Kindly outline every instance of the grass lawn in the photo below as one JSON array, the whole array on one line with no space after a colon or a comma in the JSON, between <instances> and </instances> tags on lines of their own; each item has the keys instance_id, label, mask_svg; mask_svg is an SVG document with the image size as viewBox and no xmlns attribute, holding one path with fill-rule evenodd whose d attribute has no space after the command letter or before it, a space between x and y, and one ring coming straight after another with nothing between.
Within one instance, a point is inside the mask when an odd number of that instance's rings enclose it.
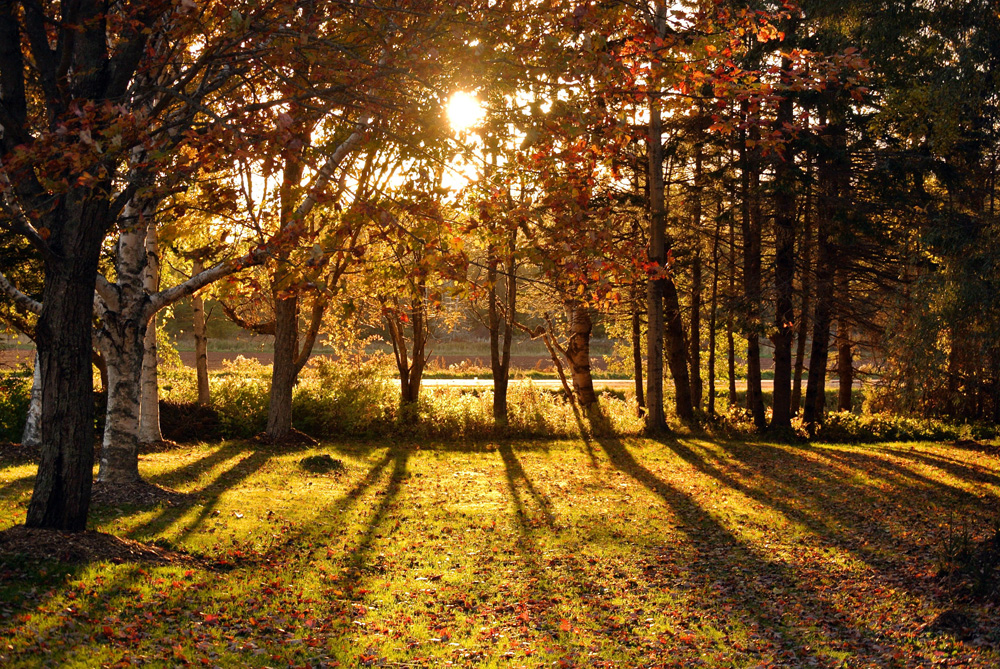
<instances>
[{"instance_id":1,"label":"grass lawn","mask_svg":"<svg viewBox=\"0 0 1000 669\"><path fill-rule=\"evenodd\" d=\"M686 438L517 443L469 446L356 442L295 451L268 451L242 441L201 445L145 455L140 466L149 481L190 494L184 502L147 508L95 508L93 529L193 554L197 559L167 566L142 563L68 565L0 557L0 666L342 666L625 667L658 666L1000 666L1000 606L988 596L972 596L960 578L940 576L943 560L967 530L986 537L999 519L1000 461L996 454L925 443L877 446L795 446ZM0 462L0 530L23 521L35 465ZM314 474L299 465L303 457L328 453L347 465L342 473Z\"/></svg>"}]
</instances>

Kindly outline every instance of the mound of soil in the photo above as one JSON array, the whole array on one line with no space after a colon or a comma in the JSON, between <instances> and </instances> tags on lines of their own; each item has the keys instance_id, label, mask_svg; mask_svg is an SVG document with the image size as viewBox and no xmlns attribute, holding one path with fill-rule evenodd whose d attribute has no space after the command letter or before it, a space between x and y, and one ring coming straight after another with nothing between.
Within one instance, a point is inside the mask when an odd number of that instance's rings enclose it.
<instances>
[{"instance_id":1,"label":"mound of soil","mask_svg":"<svg viewBox=\"0 0 1000 669\"><path fill-rule=\"evenodd\" d=\"M0 532L0 555L24 555L37 560L53 560L69 563L83 563L104 561L113 563L138 562L157 564L194 564L198 561L196 557L147 544L94 531L70 533L53 530L32 528L19 525Z\"/></svg>"},{"instance_id":2,"label":"mound of soil","mask_svg":"<svg viewBox=\"0 0 1000 669\"><path fill-rule=\"evenodd\" d=\"M341 473L346 471L346 467L342 460L332 458L329 454L309 456L300 460L299 464L303 469L312 473Z\"/></svg>"},{"instance_id":3,"label":"mound of soil","mask_svg":"<svg viewBox=\"0 0 1000 669\"><path fill-rule=\"evenodd\" d=\"M182 443L189 442L218 440L222 438L219 416L214 408L193 403L179 403L160 400L159 407L161 432L165 440Z\"/></svg>"}]
</instances>

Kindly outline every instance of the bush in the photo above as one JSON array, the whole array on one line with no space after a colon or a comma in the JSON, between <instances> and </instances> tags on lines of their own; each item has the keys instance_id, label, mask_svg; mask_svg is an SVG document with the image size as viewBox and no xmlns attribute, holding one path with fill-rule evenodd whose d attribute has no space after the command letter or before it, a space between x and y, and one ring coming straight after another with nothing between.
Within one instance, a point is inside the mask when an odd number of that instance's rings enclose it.
<instances>
[{"instance_id":1,"label":"bush","mask_svg":"<svg viewBox=\"0 0 1000 669\"><path fill-rule=\"evenodd\" d=\"M315 437L360 436L384 433L388 425L394 422L398 393L388 375L388 361L382 356L368 358L316 359L303 372L301 381L293 397L293 422L296 428Z\"/></svg>"},{"instance_id":2,"label":"bush","mask_svg":"<svg viewBox=\"0 0 1000 669\"><path fill-rule=\"evenodd\" d=\"M213 406L218 413L220 429L223 437L232 438L247 438L257 435L266 428L269 402L271 372L269 366L265 366L256 360L239 356L233 361L223 361L223 373L215 375L210 386Z\"/></svg>"},{"instance_id":3,"label":"bush","mask_svg":"<svg viewBox=\"0 0 1000 669\"><path fill-rule=\"evenodd\" d=\"M293 427L316 438L397 436L402 435L433 438L488 439L498 437L574 437L598 429L610 429L619 434L637 434L645 427L635 411L634 399L621 392L604 391L599 398L602 418L600 427L591 428L584 416L577 416L561 390L544 390L528 382L508 386L508 426L496 428L492 414L493 389L466 389L442 386L425 387L415 411L404 417L400 412L398 381L391 376L392 368L387 355L342 357L337 359L317 357L303 370L293 395ZM224 371L211 373L212 410L196 407L196 382L193 369L165 369L160 372L164 436L174 440L252 437L266 429L271 367L243 357L224 364ZM198 425L189 430L185 411L196 417Z\"/></svg>"},{"instance_id":4,"label":"bush","mask_svg":"<svg viewBox=\"0 0 1000 669\"><path fill-rule=\"evenodd\" d=\"M173 441L181 443L195 441L210 441L217 440L223 437L223 433L218 412L215 408L200 405L196 403L184 403L161 400L159 404L159 408L161 431L164 438Z\"/></svg>"},{"instance_id":5,"label":"bush","mask_svg":"<svg viewBox=\"0 0 1000 669\"><path fill-rule=\"evenodd\" d=\"M20 373L15 373L0 376L0 441L13 442L20 442L25 424L30 400L31 384L32 380L30 374L26 376Z\"/></svg>"},{"instance_id":6,"label":"bush","mask_svg":"<svg viewBox=\"0 0 1000 669\"><path fill-rule=\"evenodd\" d=\"M178 404L195 404L198 398L197 389L197 379L196 370L192 367L159 365L158 374L159 388L161 401L166 401ZM210 373L210 379L214 376L218 376L218 373Z\"/></svg>"},{"instance_id":7,"label":"bush","mask_svg":"<svg viewBox=\"0 0 1000 669\"><path fill-rule=\"evenodd\" d=\"M848 412L829 413L815 435L817 439L830 442L871 442L928 440L933 441L960 440L974 438L989 438L996 435L996 428L988 426L958 425L930 419L921 419L885 413L865 414L856 414Z\"/></svg>"}]
</instances>

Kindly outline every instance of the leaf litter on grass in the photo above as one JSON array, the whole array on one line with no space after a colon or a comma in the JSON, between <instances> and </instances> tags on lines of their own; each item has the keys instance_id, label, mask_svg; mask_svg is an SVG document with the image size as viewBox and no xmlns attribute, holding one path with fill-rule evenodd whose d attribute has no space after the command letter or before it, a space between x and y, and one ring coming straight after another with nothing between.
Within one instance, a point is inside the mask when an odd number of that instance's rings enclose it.
<instances>
[{"instance_id":1,"label":"leaf litter on grass","mask_svg":"<svg viewBox=\"0 0 1000 669\"><path fill-rule=\"evenodd\" d=\"M688 439L658 441L603 438L594 442L499 443L466 448L445 444L337 444L284 453L230 444L142 457L143 474L188 493L181 506L99 515L102 530L178 548L225 566L90 563L67 575L46 562L20 561L8 568L24 576L0 583L0 621L0 662L7 666L178 666L520 666L529 667L792 666L998 666L1000 629L996 604L957 589L935 569L949 514L960 514L971 527L987 527L1000 493L1000 465L990 453L930 444L885 447L797 446ZM345 465L339 476L318 476L299 467L304 457L333 457Z\"/></svg>"}]
</instances>

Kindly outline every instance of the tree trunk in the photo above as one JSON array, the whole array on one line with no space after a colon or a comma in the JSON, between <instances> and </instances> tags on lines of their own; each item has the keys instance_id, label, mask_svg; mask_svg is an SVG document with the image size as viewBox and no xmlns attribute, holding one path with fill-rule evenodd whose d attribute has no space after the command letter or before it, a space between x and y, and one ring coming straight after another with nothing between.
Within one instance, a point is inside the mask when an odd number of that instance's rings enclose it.
<instances>
[{"instance_id":1,"label":"tree trunk","mask_svg":"<svg viewBox=\"0 0 1000 669\"><path fill-rule=\"evenodd\" d=\"M495 246L491 245L489 249L489 258L488 281L490 287L489 302L489 318L492 374L494 390L493 401L493 412L495 424L507 426L508 418L507 393L509 384L510 355L513 332L513 325L516 315L516 270L514 253L516 242L517 231L515 227L509 235L505 266L504 314L500 313L497 288L499 259L496 255Z\"/></svg>"},{"instance_id":2,"label":"tree trunk","mask_svg":"<svg viewBox=\"0 0 1000 669\"><path fill-rule=\"evenodd\" d=\"M751 412L755 426L761 431L767 426L762 397L759 338L761 325L760 309L761 305L761 216L759 198L759 173L756 159L750 158L752 153L747 144L747 133L744 129L741 133L740 147L742 212L744 288L746 319L744 330L747 337L747 407ZM749 104L744 102L742 108L744 118L749 117ZM759 133L754 130L752 137L756 144Z\"/></svg>"},{"instance_id":3,"label":"tree trunk","mask_svg":"<svg viewBox=\"0 0 1000 669\"><path fill-rule=\"evenodd\" d=\"M672 277L668 275L663 281L664 308L668 366L673 378L675 390L676 412L679 419L686 423L693 421L694 415L692 400L684 329L682 321L678 294Z\"/></svg>"},{"instance_id":4,"label":"tree trunk","mask_svg":"<svg viewBox=\"0 0 1000 669\"><path fill-rule=\"evenodd\" d=\"M292 431L292 397L297 374L295 364L298 354L299 298L290 284L293 279L286 257L280 257L273 275L272 284L275 318L274 354L267 423L265 434L269 440L278 441L288 438ZM301 182L304 168L295 151L285 154L282 181L280 188L280 212L281 228L285 229L292 223L296 207L296 194Z\"/></svg>"},{"instance_id":5,"label":"tree trunk","mask_svg":"<svg viewBox=\"0 0 1000 669\"><path fill-rule=\"evenodd\" d=\"M142 350L126 337L123 341L110 343L105 347L108 364L109 383L107 397L107 411L98 478L99 482L112 484L133 483L140 481L138 466L140 404L138 391L142 365ZM127 331L126 335L133 334Z\"/></svg>"},{"instance_id":6,"label":"tree trunk","mask_svg":"<svg viewBox=\"0 0 1000 669\"><path fill-rule=\"evenodd\" d=\"M42 406L39 466L26 519L26 526L81 532L86 526L91 491L94 444L92 350L93 305L98 260L107 220L107 203L98 198L84 201L76 190L72 190L64 196L60 209L61 220L53 228L49 243L54 253L45 262L42 308L36 330L36 344L41 371Z\"/></svg>"},{"instance_id":7,"label":"tree trunk","mask_svg":"<svg viewBox=\"0 0 1000 669\"><path fill-rule=\"evenodd\" d=\"M716 415L716 387L717 329L717 320L720 254L720 246L722 211L722 205L720 200L717 213L715 234L713 239L712 254L712 283L709 322L709 350L708 373L708 389L707 410L710 415Z\"/></svg>"},{"instance_id":8,"label":"tree trunk","mask_svg":"<svg viewBox=\"0 0 1000 669\"><path fill-rule=\"evenodd\" d=\"M387 314L386 318L400 379L400 408L404 419L416 419L417 415L416 411L423 371L426 364L426 353L425 349L427 334L423 299L416 294L422 294L424 287L423 283L417 282L408 318L413 330L413 341L412 357L408 354L405 330L400 317L393 314ZM396 313L401 313L399 302L395 299Z\"/></svg>"},{"instance_id":9,"label":"tree trunk","mask_svg":"<svg viewBox=\"0 0 1000 669\"><path fill-rule=\"evenodd\" d=\"M142 393L140 411L139 438L140 443L156 443L163 440L159 417L158 374L158 361L156 319L155 313L148 322L144 341L141 375L141 389ZM160 268L156 222L150 214L145 245L147 260L144 282L146 293L151 295L158 291L160 279Z\"/></svg>"},{"instance_id":10,"label":"tree trunk","mask_svg":"<svg viewBox=\"0 0 1000 669\"><path fill-rule=\"evenodd\" d=\"M727 358L728 388L729 406L734 408L737 404L735 351L734 321L733 306L736 296L735 278L736 274L736 252L735 227L730 219L728 224L729 250L728 262L729 268L727 299L729 303L726 316Z\"/></svg>"},{"instance_id":11,"label":"tree trunk","mask_svg":"<svg viewBox=\"0 0 1000 669\"><path fill-rule=\"evenodd\" d=\"M831 304L833 297L833 276L835 257L834 244L828 232L828 226L823 220L826 214L820 213L817 267L816 272L816 302L813 322L812 343L808 373L803 419L806 424L814 424L822 421L825 404L825 388L831 320Z\"/></svg>"},{"instance_id":12,"label":"tree trunk","mask_svg":"<svg viewBox=\"0 0 1000 669\"><path fill-rule=\"evenodd\" d=\"M775 256L775 302L774 331L771 337L773 346L774 376L771 428L779 430L791 429L791 410L792 344L794 329L794 311L795 229L795 151L792 138L787 136L781 151L775 154L774 202ZM778 107L774 131L781 133L793 123L793 104L790 93L787 89ZM789 72L792 66L790 58L782 57L782 84L789 85Z\"/></svg>"},{"instance_id":13,"label":"tree trunk","mask_svg":"<svg viewBox=\"0 0 1000 669\"><path fill-rule=\"evenodd\" d=\"M851 327L846 313L849 303L850 280L842 267L838 273L837 282L839 297L838 302L840 306L837 329L838 373L839 382L838 403L838 411L852 411L853 383L854 379L853 370L853 357L851 335Z\"/></svg>"},{"instance_id":14,"label":"tree trunk","mask_svg":"<svg viewBox=\"0 0 1000 669\"><path fill-rule=\"evenodd\" d=\"M798 327L791 406L792 416L797 415L801 408L802 392L802 381L806 343L808 336L810 320L810 302L812 287L811 281L813 272L812 263L812 192L811 179L807 179L803 219L801 288L800 315L798 322Z\"/></svg>"},{"instance_id":15,"label":"tree trunk","mask_svg":"<svg viewBox=\"0 0 1000 669\"><path fill-rule=\"evenodd\" d=\"M298 351L298 296L282 297L277 286L281 285L281 280L277 279L274 291L275 321L274 356L266 433L267 439L280 440L288 437L292 430L292 399L296 376L295 361ZM280 277L276 271L275 277Z\"/></svg>"},{"instance_id":16,"label":"tree trunk","mask_svg":"<svg viewBox=\"0 0 1000 669\"><path fill-rule=\"evenodd\" d=\"M834 275L837 259L837 251L834 239L836 234L835 223L837 214L843 207L842 203L849 177L848 171L849 167L844 130L840 125L831 123L827 127L823 139L827 144L820 157L819 168L820 194L817 204L817 238L816 301L814 315L813 336L803 417L805 423L812 425L822 421L825 404L825 388L834 288Z\"/></svg>"},{"instance_id":17,"label":"tree trunk","mask_svg":"<svg viewBox=\"0 0 1000 669\"><path fill-rule=\"evenodd\" d=\"M701 338L702 279L701 244L703 173L703 147L700 141L700 131L699 140L695 146L695 165L693 199L692 231L694 235L694 249L691 274L691 309L689 345L690 383L691 401L693 410L700 410L703 392L701 372Z\"/></svg>"},{"instance_id":18,"label":"tree trunk","mask_svg":"<svg viewBox=\"0 0 1000 669\"><path fill-rule=\"evenodd\" d=\"M144 345L148 319L146 312L148 301L144 279L147 258L145 244L147 226L137 224L142 217L142 209L128 206L124 217L133 225L120 234L117 249L117 304L104 304L98 336L98 342L108 369L107 409L98 480L103 483L132 483L139 482L138 461L141 385Z\"/></svg>"},{"instance_id":19,"label":"tree trunk","mask_svg":"<svg viewBox=\"0 0 1000 669\"><path fill-rule=\"evenodd\" d=\"M703 278L702 277L701 251L699 247L695 252L692 262L692 283L690 333L687 341L688 345L688 357L690 368L690 383L691 403L694 410L700 410L703 393L703 386L701 374L701 342L700 338Z\"/></svg>"},{"instance_id":20,"label":"tree trunk","mask_svg":"<svg viewBox=\"0 0 1000 669\"><path fill-rule=\"evenodd\" d=\"M570 335L566 353L566 357L570 364L574 391L580 405L585 409L597 403L597 397L594 389L590 361L590 338L593 327L589 308L575 302L570 309Z\"/></svg>"},{"instance_id":21,"label":"tree trunk","mask_svg":"<svg viewBox=\"0 0 1000 669\"><path fill-rule=\"evenodd\" d=\"M39 448L41 444L41 431L40 427L42 390L41 383L41 367L38 355L36 351L28 411L21 441L22 446L30 448Z\"/></svg>"},{"instance_id":22,"label":"tree trunk","mask_svg":"<svg viewBox=\"0 0 1000 669\"><path fill-rule=\"evenodd\" d=\"M647 347L646 428L653 433L666 429L663 390L663 341L665 334L663 299L665 278L651 277L647 284ZM662 126L659 101L651 100L648 145L648 182L650 214L649 259L655 270L666 276L666 221L663 170Z\"/></svg>"},{"instance_id":23,"label":"tree trunk","mask_svg":"<svg viewBox=\"0 0 1000 669\"><path fill-rule=\"evenodd\" d=\"M195 346L195 361L197 381L198 403L208 407L211 403L207 359L207 347L206 324L204 302L199 293L195 293L192 297L193 323ZM199 274L204 268L202 260L196 258L192 263L192 276Z\"/></svg>"},{"instance_id":24,"label":"tree trunk","mask_svg":"<svg viewBox=\"0 0 1000 669\"><path fill-rule=\"evenodd\" d=\"M645 403L643 379L643 368L641 344L642 325L641 318L641 292L637 282L633 286L631 305L631 341L636 399L637 414L640 419L645 415Z\"/></svg>"},{"instance_id":25,"label":"tree trunk","mask_svg":"<svg viewBox=\"0 0 1000 669\"><path fill-rule=\"evenodd\" d=\"M411 316L414 334L414 341L412 361L409 376L409 395L405 401L415 406L418 402L423 373L426 363L426 356L427 324L424 302L422 296L425 286L421 281L418 288L420 295L414 300Z\"/></svg>"}]
</instances>

